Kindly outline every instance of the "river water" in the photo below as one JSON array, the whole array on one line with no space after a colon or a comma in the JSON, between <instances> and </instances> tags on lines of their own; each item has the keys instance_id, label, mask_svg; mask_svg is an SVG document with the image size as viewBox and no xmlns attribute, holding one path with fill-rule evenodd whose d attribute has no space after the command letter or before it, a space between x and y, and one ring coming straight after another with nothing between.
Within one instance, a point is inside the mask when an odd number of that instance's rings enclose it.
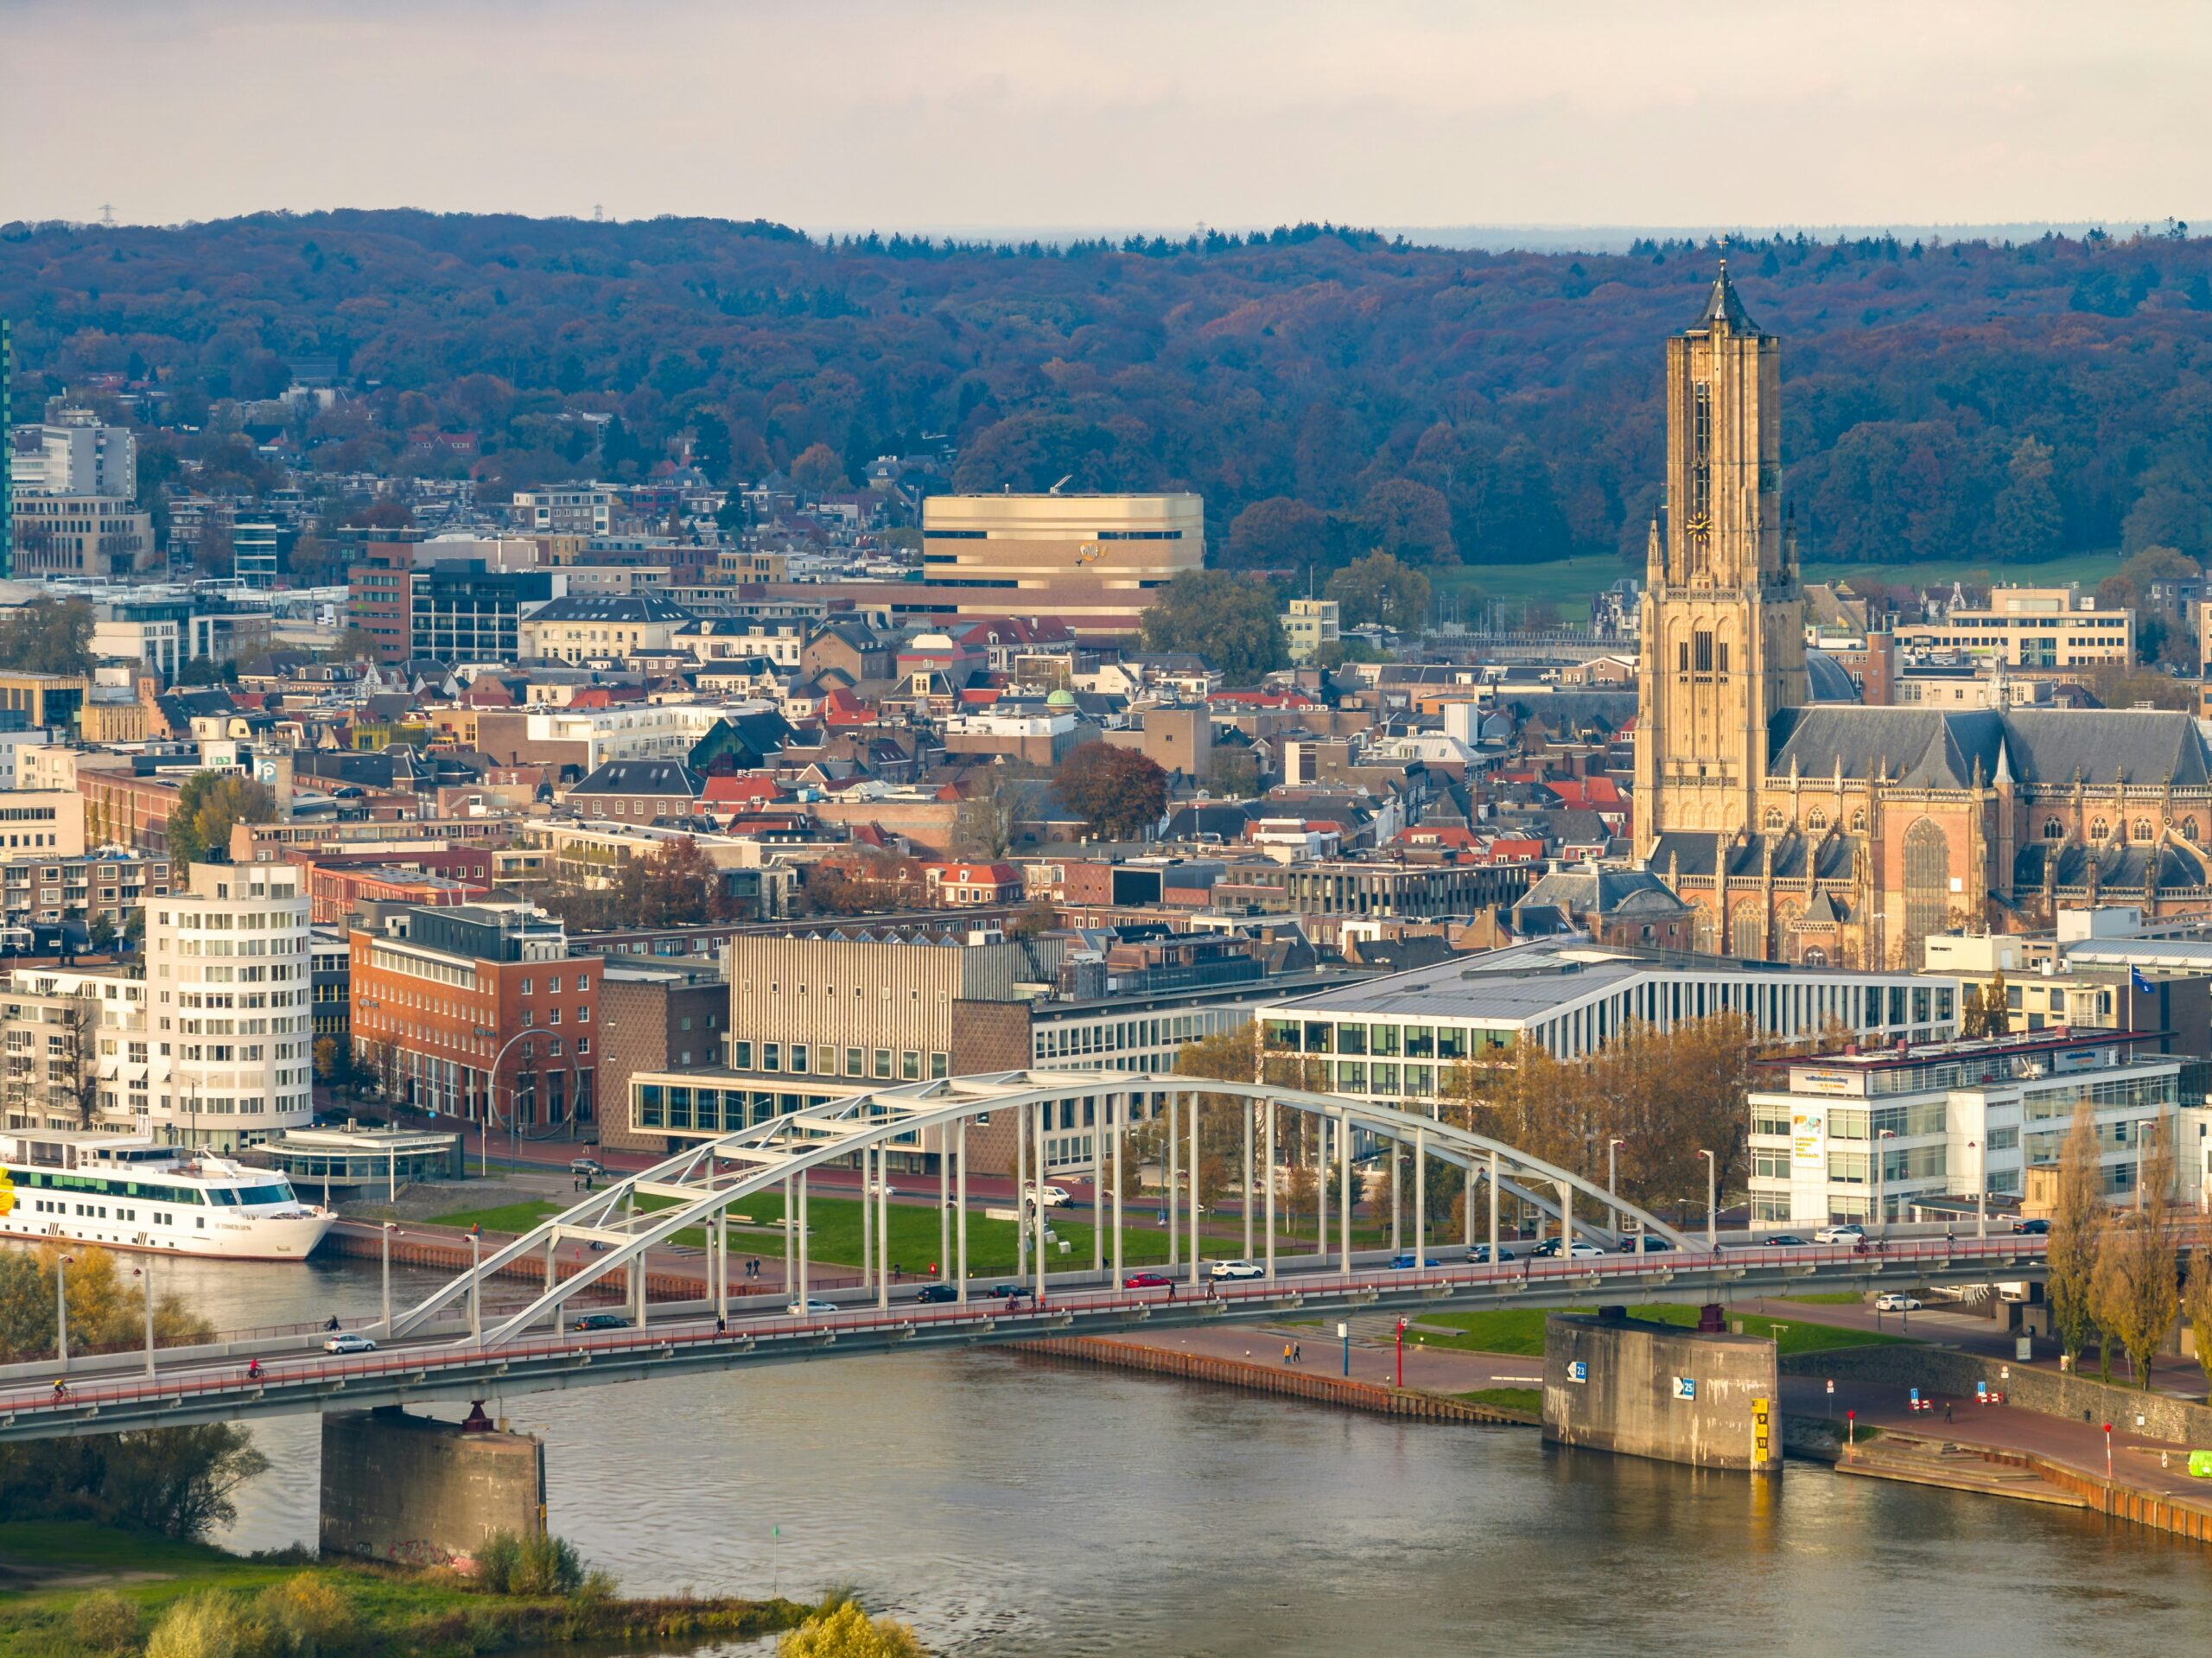
<instances>
[{"instance_id":1,"label":"river water","mask_svg":"<svg viewBox=\"0 0 2212 1658\"><path fill-rule=\"evenodd\" d=\"M1866 1480L1796 1463L1774 1483L1544 1446L1532 1431L1397 1422L1150 1376L1044 1365L991 1353L849 1359L506 1400L509 1423L546 1439L551 1526L632 1591L814 1594L840 1585L914 1623L932 1651L988 1658L1084 1655L1700 1655L1717 1649L1874 1658L1887 1655L2194 1649L2212 1623L2212 1549L2063 1510ZM374 1307L375 1264L334 1261L301 1267L163 1262L164 1279L227 1329ZM254 1549L315 1537L318 1430L303 1416L273 1420L254 1431L276 1467L244 1491L231 1546Z\"/></svg>"}]
</instances>

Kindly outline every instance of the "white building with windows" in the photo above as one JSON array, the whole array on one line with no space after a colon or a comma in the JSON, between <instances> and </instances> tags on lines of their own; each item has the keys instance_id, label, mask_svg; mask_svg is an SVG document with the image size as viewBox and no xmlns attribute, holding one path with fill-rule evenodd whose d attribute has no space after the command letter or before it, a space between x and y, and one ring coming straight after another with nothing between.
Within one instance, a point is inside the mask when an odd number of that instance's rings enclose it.
<instances>
[{"instance_id":1,"label":"white building with windows","mask_svg":"<svg viewBox=\"0 0 2212 1658\"><path fill-rule=\"evenodd\" d=\"M2027 1168L2056 1165L2078 1105L2087 1101L2094 1115L2103 1189L2115 1201L2133 1197L2147 1131L2177 1132L2178 1178L2189 1202L2199 1201L2206 1112L2184 1107L2179 1092L2183 1058L2142 1050L2150 1039L2121 1032L2058 1030L2003 1038L1911 1045L1901 1051L1829 1052L1769 1063L1773 1084L1749 1096L1751 1219L1754 1226L1807 1228L1835 1221L1904 1218L1916 1200L1942 1197L1973 1202L1985 1193L2007 1208L2023 1194Z\"/></svg>"},{"instance_id":2,"label":"white building with windows","mask_svg":"<svg viewBox=\"0 0 2212 1658\"><path fill-rule=\"evenodd\" d=\"M296 866L194 864L185 887L149 903L146 930L147 1021L153 1047L149 1118L156 1136L175 1144L231 1152L312 1123L311 904Z\"/></svg>"},{"instance_id":3,"label":"white building with windows","mask_svg":"<svg viewBox=\"0 0 2212 1658\"><path fill-rule=\"evenodd\" d=\"M1520 1045L1535 1042L1561 1059L1589 1055L1632 1024L1663 1029L1727 1012L1741 1013L1762 1039L1804 1041L1840 1027L1871 1045L1935 1040L1955 1033L1960 998L1956 981L1903 973L1864 973L1610 946L1568 937L1538 941L1348 985L1269 1009L1262 1030L1270 1053L1309 1055L1327 1069L1335 1092L1395 1101L1436 1099L1446 1072L1454 1064L1499 1058Z\"/></svg>"}]
</instances>

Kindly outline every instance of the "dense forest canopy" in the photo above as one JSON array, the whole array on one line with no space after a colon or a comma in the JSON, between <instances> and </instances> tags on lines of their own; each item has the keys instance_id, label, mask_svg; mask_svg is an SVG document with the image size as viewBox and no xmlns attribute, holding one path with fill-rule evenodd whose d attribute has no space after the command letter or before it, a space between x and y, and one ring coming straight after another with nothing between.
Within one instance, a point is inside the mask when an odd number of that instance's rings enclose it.
<instances>
[{"instance_id":1,"label":"dense forest canopy","mask_svg":"<svg viewBox=\"0 0 2212 1658\"><path fill-rule=\"evenodd\" d=\"M273 397L304 359L327 363L359 397L298 422L310 465L328 470L476 471L492 491L587 475L639 476L684 444L716 481L755 476L823 444L845 473L940 434L957 447L960 487L1192 488L1205 497L1217 556L1277 567L1384 549L1414 563L1523 562L1611 549L1637 557L1658 492L1661 337L1695 318L1719 250L1677 243L1583 256L1428 249L1320 226L1175 242L971 246L876 237L817 241L776 225L675 219L623 224L353 211L149 229L15 225L0 231L0 306L16 327L18 412L96 372L157 378L179 422L220 421L223 400ZM2041 558L2068 549L2160 544L2212 555L2212 242L2166 232L2024 244L1750 241L1731 250L1731 269L1756 320L1783 338L1785 486L1807 559ZM251 451L235 438L211 475L252 473ZM440 454L423 432L473 433L477 454Z\"/></svg>"}]
</instances>

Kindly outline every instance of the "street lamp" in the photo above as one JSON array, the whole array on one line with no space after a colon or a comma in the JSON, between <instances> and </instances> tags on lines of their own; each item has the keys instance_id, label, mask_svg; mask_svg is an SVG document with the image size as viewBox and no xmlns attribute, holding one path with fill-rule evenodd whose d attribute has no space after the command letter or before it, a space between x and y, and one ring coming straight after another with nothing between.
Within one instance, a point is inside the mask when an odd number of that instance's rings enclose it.
<instances>
[{"instance_id":1,"label":"street lamp","mask_svg":"<svg viewBox=\"0 0 2212 1658\"><path fill-rule=\"evenodd\" d=\"M1621 1137L1613 1137L1608 1140L1608 1173L1607 1188L1609 1198L1617 1197L1617 1151L1626 1142ZM1618 1237L1620 1229L1619 1213L1617 1202L1609 1203L1610 1228Z\"/></svg>"},{"instance_id":2,"label":"street lamp","mask_svg":"<svg viewBox=\"0 0 2212 1658\"><path fill-rule=\"evenodd\" d=\"M495 1054L486 1072L486 1104L488 1112L496 1114L496 1091L499 1068L507 1051L516 1044L539 1033L533 1026L516 1032L504 1042ZM481 1177L488 1178L488 1135L491 1124L488 1117L480 1123L480 1172ZM514 1103L510 1100L511 1162L517 1155L514 1141ZM478 1027L480 1036L489 1036L496 1032Z\"/></svg>"},{"instance_id":3,"label":"street lamp","mask_svg":"<svg viewBox=\"0 0 2212 1658\"><path fill-rule=\"evenodd\" d=\"M1401 1390L1403 1387L1403 1337L1409 1320L1402 1316L1396 1322L1395 1329L1395 1386Z\"/></svg>"},{"instance_id":4,"label":"street lamp","mask_svg":"<svg viewBox=\"0 0 2212 1658\"><path fill-rule=\"evenodd\" d=\"M1986 1179L1986 1156L1980 1150L1979 1142L1969 1140L1967 1148L1976 1152L1977 1179L1977 1240L1986 1242L1986 1208L1987 1185Z\"/></svg>"},{"instance_id":5,"label":"street lamp","mask_svg":"<svg viewBox=\"0 0 2212 1658\"><path fill-rule=\"evenodd\" d=\"M1707 1219L1708 1250L1717 1254L1717 1155L1712 1149L1700 1148L1698 1154L1707 1161L1708 1168L1708 1213Z\"/></svg>"},{"instance_id":6,"label":"street lamp","mask_svg":"<svg viewBox=\"0 0 2212 1658\"><path fill-rule=\"evenodd\" d=\"M133 1267L133 1276L143 1280L145 1346L144 1372L150 1379L156 1373L154 1312L150 1267L143 1268Z\"/></svg>"},{"instance_id":7,"label":"street lamp","mask_svg":"<svg viewBox=\"0 0 2212 1658\"><path fill-rule=\"evenodd\" d=\"M1875 1158L1875 1196L1874 1217L1878 1233L1885 1236L1886 1222L1885 1155L1882 1142L1897 1137L1893 1130L1881 1129L1877 1135Z\"/></svg>"},{"instance_id":8,"label":"street lamp","mask_svg":"<svg viewBox=\"0 0 2212 1658\"><path fill-rule=\"evenodd\" d=\"M66 1267L73 1262L73 1257L65 1253L56 1255L57 1330L57 1356L59 1367L63 1373L67 1373L69 1363L67 1338Z\"/></svg>"}]
</instances>

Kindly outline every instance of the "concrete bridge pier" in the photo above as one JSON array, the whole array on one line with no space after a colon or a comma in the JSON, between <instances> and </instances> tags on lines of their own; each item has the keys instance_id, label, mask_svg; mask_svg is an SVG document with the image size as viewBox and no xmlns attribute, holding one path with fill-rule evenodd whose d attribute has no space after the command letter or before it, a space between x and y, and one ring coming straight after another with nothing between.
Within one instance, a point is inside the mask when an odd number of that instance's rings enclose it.
<instances>
[{"instance_id":1,"label":"concrete bridge pier","mask_svg":"<svg viewBox=\"0 0 2212 1658\"><path fill-rule=\"evenodd\" d=\"M531 1436L500 1430L484 1416L479 1401L465 1423L452 1423L410 1414L395 1406L322 1416L319 1545L323 1554L351 1554L412 1565L450 1564L467 1567L486 1540L500 1530L527 1537L545 1528L543 1444Z\"/></svg>"},{"instance_id":2,"label":"concrete bridge pier","mask_svg":"<svg viewBox=\"0 0 2212 1658\"><path fill-rule=\"evenodd\" d=\"M1630 1318L1622 1306L1603 1306L1598 1315L1552 1315L1547 1318L1542 1416L1544 1437L1552 1441L1709 1468L1766 1473L1780 1471L1783 1452L1777 1348L1770 1339L1729 1334L1718 1305L1703 1309L1698 1331Z\"/></svg>"}]
</instances>

